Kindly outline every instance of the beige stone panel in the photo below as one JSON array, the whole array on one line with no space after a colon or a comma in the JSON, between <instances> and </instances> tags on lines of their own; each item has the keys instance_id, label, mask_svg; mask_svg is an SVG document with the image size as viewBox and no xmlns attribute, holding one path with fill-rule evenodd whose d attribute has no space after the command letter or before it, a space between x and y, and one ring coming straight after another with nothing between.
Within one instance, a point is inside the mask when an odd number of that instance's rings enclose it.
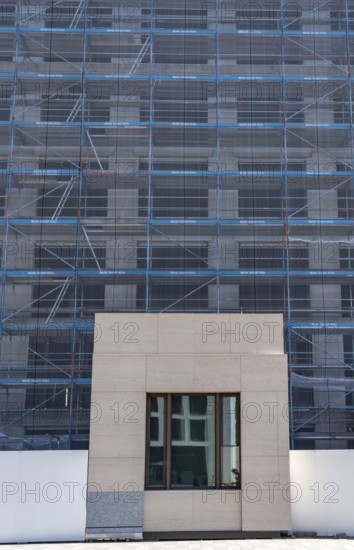
<instances>
[{"instance_id":1,"label":"beige stone panel","mask_svg":"<svg viewBox=\"0 0 354 550\"><path fill-rule=\"evenodd\" d=\"M144 496L144 512L143 529L145 532L154 531L181 531L193 529L193 491L145 491Z\"/></svg>"},{"instance_id":2,"label":"beige stone panel","mask_svg":"<svg viewBox=\"0 0 354 550\"><path fill-rule=\"evenodd\" d=\"M193 508L192 512L193 518L193 530L201 530L205 531L212 530L241 530L241 491L218 491L212 489L201 491L195 491L192 493L193 503Z\"/></svg>"},{"instance_id":3,"label":"beige stone panel","mask_svg":"<svg viewBox=\"0 0 354 550\"><path fill-rule=\"evenodd\" d=\"M241 423L246 423L252 425L257 424L261 422L266 423L272 423L275 416L279 411L280 405L281 405L279 392L270 389L265 391L260 390L258 391L241 391Z\"/></svg>"},{"instance_id":4,"label":"beige stone panel","mask_svg":"<svg viewBox=\"0 0 354 550\"><path fill-rule=\"evenodd\" d=\"M231 337L225 333L225 329L228 329L230 325L230 314L193 314L193 352L197 354L229 354L231 351Z\"/></svg>"},{"instance_id":5,"label":"beige stone panel","mask_svg":"<svg viewBox=\"0 0 354 550\"><path fill-rule=\"evenodd\" d=\"M258 343L258 353L260 354L269 355L284 354L284 336L283 329L284 323L282 314L273 314L271 315L257 315L262 331L262 337Z\"/></svg>"},{"instance_id":6,"label":"beige stone panel","mask_svg":"<svg viewBox=\"0 0 354 550\"><path fill-rule=\"evenodd\" d=\"M121 392L101 392L95 391L92 393L91 406L91 412L90 425L91 429L96 426L101 426L105 424L145 424L146 412L146 397L145 392L139 391Z\"/></svg>"},{"instance_id":7,"label":"beige stone panel","mask_svg":"<svg viewBox=\"0 0 354 550\"><path fill-rule=\"evenodd\" d=\"M95 323L96 327L95 334L95 353L110 354L130 354L157 353L157 315L153 314L125 313L120 313L108 314L95 314Z\"/></svg>"},{"instance_id":8,"label":"beige stone panel","mask_svg":"<svg viewBox=\"0 0 354 550\"><path fill-rule=\"evenodd\" d=\"M288 499L284 498L282 490L273 490L270 488L263 489L257 486L253 489L251 485L243 490L242 507L242 531L286 531L291 529L291 514L290 503Z\"/></svg>"},{"instance_id":9,"label":"beige stone panel","mask_svg":"<svg viewBox=\"0 0 354 550\"><path fill-rule=\"evenodd\" d=\"M157 353L185 353L191 351L195 353L241 353L254 354L262 352L276 354L283 353L282 315L271 315L247 314L154 314L124 313L107 314L96 314L96 332L95 353ZM273 333L268 323L277 323ZM239 336L228 332L236 329ZM259 332L255 331L255 327L259 327Z\"/></svg>"},{"instance_id":10,"label":"beige stone panel","mask_svg":"<svg viewBox=\"0 0 354 550\"><path fill-rule=\"evenodd\" d=\"M236 338L231 338L231 353L239 353L248 355L261 354L284 354L283 333L283 320L282 316L277 314L271 315L249 314L244 314L240 315L231 315L231 322L233 328L236 323L240 323L240 331Z\"/></svg>"},{"instance_id":11,"label":"beige stone panel","mask_svg":"<svg viewBox=\"0 0 354 550\"><path fill-rule=\"evenodd\" d=\"M246 485L250 483L258 483L263 489L267 489L267 483L278 483L276 489L282 489L289 481L289 457L265 456L247 456L242 462L241 473L242 485Z\"/></svg>"},{"instance_id":12,"label":"beige stone panel","mask_svg":"<svg viewBox=\"0 0 354 550\"><path fill-rule=\"evenodd\" d=\"M288 457L289 453L289 424L287 414L287 399L288 395L287 391L279 392L265 391L267 392L241 392L241 426L242 456L248 456L277 455Z\"/></svg>"},{"instance_id":13,"label":"beige stone panel","mask_svg":"<svg viewBox=\"0 0 354 550\"><path fill-rule=\"evenodd\" d=\"M130 483L134 483L139 491L144 491L145 458L136 458L132 457L126 458L120 458L91 458L90 462L88 479L89 483L98 483L102 491L117 491L132 490L127 488Z\"/></svg>"},{"instance_id":14,"label":"beige stone panel","mask_svg":"<svg viewBox=\"0 0 354 550\"><path fill-rule=\"evenodd\" d=\"M93 457L115 457L119 456L132 457L144 457L145 453L145 429L146 407L146 397L144 392L117 392L113 393L107 392L103 393L97 392L92 395L92 413L90 427L90 459Z\"/></svg>"},{"instance_id":15,"label":"beige stone panel","mask_svg":"<svg viewBox=\"0 0 354 550\"><path fill-rule=\"evenodd\" d=\"M241 356L241 391L261 391L269 389L270 390L286 390L288 385L287 356L285 355L277 355L273 356L265 355L260 355L256 356Z\"/></svg>"},{"instance_id":16,"label":"beige stone panel","mask_svg":"<svg viewBox=\"0 0 354 550\"><path fill-rule=\"evenodd\" d=\"M241 439L242 445L241 449L242 457L253 456L278 456L278 419L277 392L267 392L241 392Z\"/></svg>"},{"instance_id":17,"label":"beige stone panel","mask_svg":"<svg viewBox=\"0 0 354 550\"><path fill-rule=\"evenodd\" d=\"M147 355L146 380L146 390L148 393L157 392L190 392L193 387L193 355Z\"/></svg>"},{"instance_id":18,"label":"beige stone panel","mask_svg":"<svg viewBox=\"0 0 354 550\"><path fill-rule=\"evenodd\" d=\"M246 315L242 314L241 316L230 316L231 318L230 324L234 328L238 327L238 335L231 339L231 353L238 354L252 355L254 356L258 354L259 339L263 337L263 331L259 320L259 316L247 314Z\"/></svg>"},{"instance_id":19,"label":"beige stone panel","mask_svg":"<svg viewBox=\"0 0 354 550\"><path fill-rule=\"evenodd\" d=\"M289 412L288 395L288 391L284 392L277 392L277 401L281 404L278 416L278 448L279 456L289 457L289 421L288 416Z\"/></svg>"},{"instance_id":20,"label":"beige stone panel","mask_svg":"<svg viewBox=\"0 0 354 550\"><path fill-rule=\"evenodd\" d=\"M242 472L241 470L242 485L246 485L250 483L257 483L263 488L263 483L280 483L280 475L278 457L276 456L247 456L242 462Z\"/></svg>"},{"instance_id":21,"label":"beige stone panel","mask_svg":"<svg viewBox=\"0 0 354 550\"><path fill-rule=\"evenodd\" d=\"M193 360L193 390L204 392L240 392L240 369L241 359L239 356L231 355L194 355Z\"/></svg>"},{"instance_id":22,"label":"beige stone panel","mask_svg":"<svg viewBox=\"0 0 354 550\"><path fill-rule=\"evenodd\" d=\"M284 488L290 481L290 469L289 454L289 450L287 456L280 456L278 457L279 469L279 475L281 486L281 488Z\"/></svg>"},{"instance_id":23,"label":"beige stone panel","mask_svg":"<svg viewBox=\"0 0 354 550\"><path fill-rule=\"evenodd\" d=\"M99 457L108 458L116 457L141 458L145 458L145 426L137 424L118 424L110 425L106 424L92 429L90 440L90 459Z\"/></svg>"},{"instance_id":24,"label":"beige stone panel","mask_svg":"<svg viewBox=\"0 0 354 550\"><path fill-rule=\"evenodd\" d=\"M158 334L158 342L157 349L158 353L177 354L183 353L185 354L193 352L193 330L194 316L190 314L169 314L158 314L157 318Z\"/></svg>"},{"instance_id":25,"label":"beige stone panel","mask_svg":"<svg viewBox=\"0 0 354 550\"><path fill-rule=\"evenodd\" d=\"M110 355L103 355L95 354L93 360L93 380L92 384L93 392L134 391L145 391L145 385L146 355L124 355L120 354Z\"/></svg>"},{"instance_id":26,"label":"beige stone panel","mask_svg":"<svg viewBox=\"0 0 354 550\"><path fill-rule=\"evenodd\" d=\"M242 431L241 439L242 451L241 451L243 458L247 460L251 456L278 456L277 423L273 424L259 423L253 425L251 429L248 424L247 429Z\"/></svg>"},{"instance_id":27,"label":"beige stone panel","mask_svg":"<svg viewBox=\"0 0 354 550\"><path fill-rule=\"evenodd\" d=\"M251 354L258 354L258 343L246 341L244 337L244 331L250 340L253 338L252 327L246 328L249 323L255 324L257 321L257 315L210 314L197 317L202 317L199 327L195 325L195 338L194 353L219 353L223 354L227 353L240 354L244 353Z\"/></svg>"}]
</instances>

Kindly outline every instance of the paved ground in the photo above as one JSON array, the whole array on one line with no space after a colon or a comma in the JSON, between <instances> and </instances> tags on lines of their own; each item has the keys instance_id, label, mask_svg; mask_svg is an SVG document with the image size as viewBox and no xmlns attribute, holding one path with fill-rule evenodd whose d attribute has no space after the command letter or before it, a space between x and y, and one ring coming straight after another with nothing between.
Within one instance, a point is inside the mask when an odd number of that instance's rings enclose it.
<instances>
[{"instance_id":1,"label":"paved ground","mask_svg":"<svg viewBox=\"0 0 354 550\"><path fill-rule=\"evenodd\" d=\"M156 542L125 542L113 543L109 542L103 543L78 543L48 544L16 545L16 550L354 550L354 540L340 539L279 539L275 540L247 540L237 541L233 540L217 541L178 541ZM14 547L9 545L2 545L1 550L10 549L14 550Z\"/></svg>"}]
</instances>

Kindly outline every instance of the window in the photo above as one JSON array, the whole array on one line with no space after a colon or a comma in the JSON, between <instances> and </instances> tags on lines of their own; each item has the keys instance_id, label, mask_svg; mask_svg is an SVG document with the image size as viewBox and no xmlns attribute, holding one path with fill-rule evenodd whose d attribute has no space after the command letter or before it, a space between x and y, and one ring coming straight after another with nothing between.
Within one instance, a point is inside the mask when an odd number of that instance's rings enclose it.
<instances>
[{"instance_id":1,"label":"window","mask_svg":"<svg viewBox=\"0 0 354 550\"><path fill-rule=\"evenodd\" d=\"M193 282L189 283L185 281L184 276L181 282L173 282L169 283L159 279L151 283L149 290L149 302L151 311L163 311L167 309L169 312L178 311L188 311L195 312L204 310L208 308L209 302L208 287L202 277L193 277ZM137 286L136 302L138 309L145 309L146 305L146 284Z\"/></svg>"},{"instance_id":2,"label":"window","mask_svg":"<svg viewBox=\"0 0 354 550\"><path fill-rule=\"evenodd\" d=\"M282 269L285 257L284 258L284 253L282 248L274 246L273 247L267 246L263 246L263 242L256 246L252 243L240 243L239 254L239 267L242 269Z\"/></svg>"},{"instance_id":3,"label":"window","mask_svg":"<svg viewBox=\"0 0 354 550\"><path fill-rule=\"evenodd\" d=\"M0 215L3 216L5 215L6 195L6 191L7 191L5 187L0 187ZM0 166L0 170L2 168L4 168ZM5 175L4 173L3 176Z\"/></svg>"},{"instance_id":4,"label":"window","mask_svg":"<svg viewBox=\"0 0 354 550\"><path fill-rule=\"evenodd\" d=\"M85 196L82 197L82 215L87 218L98 217L98 218L107 216L108 198L108 190L101 187L96 187L94 188L87 188L84 190Z\"/></svg>"},{"instance_id":5,"label":"window","mask_svg":"<svg viewBox=\"0 0 354 550\"><path fill-rule=\"evenodd\" d=\"M311 310L310 291L310 285L302 284L294 284L290 291L290 297L292 304L293 311L293 315L296 316L301 317L301 316L305 310Z\"/></svg>"},{"instance_id":6,"label":"window","mask_svg":"<svg viewBox=\"0 0 354 550\"><path fill-rule=\"evenodd\" d=\"M311 387L294 387L293 392L293 396L294 404L299 408L308 408L314 406L314 389ZM310 381L313 376L313 369L297 369L296 374L306 378ZM307 430L307 424L301 427L301 431Z\"/></svg>"},{"instance_id":7,"label":"window","mask_svg":"<svg viewBox=\"0 0 354 550\"><path fill-rule=\"evenodd\" d=\"M186 217L203 218L207 218L207 210L208 200L207 189L185 187L183 188L155 187L153 197L152 209L154 217L159 218L182 218Z\"/></svg>"},{"instance_id":8,"label":"window","mask_svg":"<svg viewBox=\"0 0 354 550\"><path fill-rule=\"evenodd\" d=\"M16 22L16 6L9 3L3 3L0 7L0 26L5 27L5 26L10 27L11 27L15 26Z\"/></svg>"},{"instance_id":9,"label":"window","mask_svg":"<svg viewBox=\"0 0 354 550\"><path fill-rule=\"evenodd\" d=\"M354 197L352 191L349 189L338 189L338 218L350 219L354 218Z\"/></svg>"},{"instance_id":10,"label":"window","mask_svg":"<svg viewBox=\"0 0 354 550\"><path fill-rule=\"evenodd\" d=\"M273 284L265 282L262 285L261 283L255 284L241 283L239 286L239 304L242 311L261 312L269 312L282 311L284 310L285 290L283 284Z\"/></svg>"},{"instance_id":11,"label":"window","mask_svg":"<svg viewBox=\"0 0 354 550\"><path fill-rule=\"evenodd\" d=\"M78 216L78 201L79 199L77 183L74 183L70 191L70 178L67 176L57 176L51 191L50 186L53 181L46 177L45 190L45 194L43 194L42 187L37 190L38 194L37 207L37 216L40 217L50 218L54 217L71 218ZM64 190L68 192L63 199ZM67 186L63 185L67 182Z\"/></svg>"},{"instance_id":12,"label":"window","mask_svg":"<svg viewBox=\"0 0 354 550\"><path fill-rule=\"evenodd\" d=\"M209 61L213 60L215 56L215 47L213 41L207 36L200 35L192 36L185 35L181 38L182 36L157 34L154 40L154 64L175 64L188 65L192 64L199 65L207 65Z\"/></svg>"},{"instance_id":13,"label":"window","mask_svg":"<svg viewBox=\"0 0 354 550\"><path fill-rule=\"evenodd\" d=\"M354 309L354 285L342 285L341 288L341 294L342 316L344 317L353 317Z\"/></svg>"},{"instance_id":14,"label":"window","mask_svg":"<svg viewBox=\"0 0 354 550\"><path fill-rule=\"evenodd\" d=\"M240 101L238 105L237 117L237 121L241 123L251 123L266 122L275 123L280 121L281 114L280 105L280 101L274 101L264 102L258 101L250 102Z\"/></svg>"},{"instance_id":15,"label":"window","mask_svg":"<svg viewBox=\"0 0 354 550\"><path fill-rule=\"evenodd\" d=\"M292 357L292 361L294 365L305 365L305 366L313 364L313 356L312 335L306 334L300 335L292 334L291 349L287 350L287 353L291 352Z\"/></svg>"},{"instance_id":16,"label":"window","mask_svg":"<svg viewBox=\"0 0 354 550\"><path fill-rule=\"evenodd\" d=\"M55 315L55 319L71 317L73 315L74 301L74 286L66 284L64 280L63 280L50 284L45 283L41 284L34 284L32 287L32 306L31 304L32 317L37 318L47 318Z\"/></svg>"},{"instance_id":17,"label":"window","mask_svg":"<svg viewBox=\"0 0 354 550\"><path fill-rule=\"evenodd\" d=\"M252 186L252 187L241 188L239 191L239 217L251 217L274 218L280 218L282 215L282 189L267 189L257 188Z\"/></svg>"},{"instance_id":18,"label":"window","mask_svg":"<svg viewBox=\"0 0 354 550\"><path fill-rule=\"evenodd\" d=\"M76 372L77 376L91 377L91 371L93 348L93 339L89 339L86 335L81 336L81 339L76 341L73 349L73 342L64 335L55 342L45 336L41 339L37 336L29 336L28 361L28 366L25 361L22 371L20 372L24 372L23 378L29 378L34 379L38 378L45 379L62 378L65 372L70 375L73 365L79 369Z\"/></svg>"},{"instance_id":19,"label":"window","mask_svg":"<svg viewBox=\"0 0 354 550\"><path fill-rule=\"evenodd\" d=\"M339 249L340 263L340 268L343 269L353 269L354 267L354 248L350 247L344 247Z\"/></svg>"},{"instance_id":20,"label":"window","mask_svg":"<svg viewBox=\"0 0 354 550\"><path fill-rule=\"evenodd\" d=\"M151 17L155 18L155 28L172 29L207 29L207 12L204 6L192 8L177 4L176 6L166 6L161 3L160 7L158 3L153 12L150 8L142 8L142 15L144 19L142 23L142 28L149 28Z\"/></svg>"},{"instance_id":21,"label":"window","mask_svg":"<svg viewBox=\"0 0 354 550\"><path fill-rule=\"evenodd\" d=\"M112 26L112 8L100 6L89 2L85 11L83 7L80 8L81 4L80 2L78 6L70 2L56 2L53 6L45 10L45 24L47 28L66 28L83 29L86 21L87 28L108 28Z\"/></svg>"},{"instance_id":22,"label":"window","mask_svg":"<svg viewBox=\"0 0 354 550\"><path fill-rule=\"evenodd\" d=\"M307 204L308 202L305 188L297 189L290 189L288 197L289 213L294 217L299 218L307 216ZM289 166L288 170L296 173L297 175L293 177L299 180L298 176L300 171L307 169L299 164L297 163Z\"/></svg>"},{"instance_id":23,"label":"window","mask_svg":"<svg viewBox=\"0 0 354 550\"><path fill-rule=\"evenodd\" d=\"M57 93L46 94L42 95L41 110L40 114L41 118L41 121L47 121L64 122L71 121L71 122L80 120L81 112L81 104L79 103L81 96L81 86L76 85L69 88L66 94L62 93L59 98Z\"/></svg>"},{"instance_id":24,"label":"window","mask_svg":"<svg viewBox=\"0 0 354 550\"><path fill-rule=\"evenodd\" d=\"M206 102L202 103L200 101L190 100L184 98L176 99L164 98L154 102L154 112L155 120L163 122L200 123L208 123L208 111ZM142 103L140 109L140 120L147 123L150 119L150 106L145 99Z\"/></svg>"},{"instance_id":25,"label":"window","mask_svg":"<svg viewBox=\"0 0 354 550\"><path fill-rule=\"evenodd\" d=\"M232 3L228 4L222 4L221 12L222 22L230 24L235 24L236 29L251 30L269 30L278 29L281 21L280 17L277 13L276 9L269 10L267 11L252 5L243 4L242 7L235 3L233 8Z\"/></svg>"},{"instance_id":26,"label":"window","mask_svg":"<svg viewBox=\"0 0 354 550\"><path fill-rule=\"evenodd\" d=\"M155 186L153 191L152 208L152 214L154 218L208 218L208 189L204 189L197 187L190 187L184 186L183 188L171 187L159 187ZM139 189L139 200L140 216L147 216L147 189Z\"/></svg>"},{"instance_id":27,"label":"window","mask_svg":"<svg viewBox=\"0 0 354 550\"><path fill-rule=\"evenodd\" d=\"M99 99L93 100L93 99L87 102L87 110L88 120L92 122L102 123L110 121L110 97L106 95L101 95ZM106 62L110 62L111 60L106 61L102 59L103 60L97 61L102 63ZM108 169L107 162L106 164Z\"/></svg>"},{"instance_id":28,"label":"window","mask_svg":"<svg viewBox=\"0 0 354 550\"><path fill-rule=\"evenodd\" d=\"M98 269L96 258L101 268L104 268L106 263L106 246L103 242L91 247L83 245L77 250L76 244L48 245L44 247L35 244L34 253L34 267L38 269L66 269L74 268L76 264L76 259L78 259L78 267L81 269Z\"/></svg>"},{"instance_id":29,"label":"window","mask_svg":"<svg viewBox=\"0 0 354 550\"><path fill-rule=\"evenodd\" d=\"M6 122L10 120L11 102L11 100L10 95L3 91L2 92L0 100L0 121L4 121ZM1 62L6 60L0 58Z\"/></svg>"},{"instance_id":30,"label":"window","mask_svg":"<svg viewBox=\"0 0 354 550\"><path fill-rule=\"evenodd\" d=\"M68 285L64 281L51 284L44 283L33 285L32 290L32 317L44 317L67 318L73 316L74 300L75 293L73 285ZM76 301L78 310L82 307L82 313L93 312L104 309L105 301L105 285L93 284L83 284L78 286L76 296Z\"/></svg>"},{"instance_id":31,"label":"window","mask_svg":"<svg viewBox=\"0 0 354 550\"><path fill-rule=\"evenodd\" d=\"M150 253L151 268L161 270L190 269L204 269L208 267L208 245L206 242L204 245L198 246L178 246L153 246ZM138 268L142 269L146 269L146 258L147 254L146 247L142 247L138 249Z\"/></svg>"},{"instance_id":32,"label":"window","mask_svg":"<svg viewBox=\"0 0 354 550\"><path fill-rule=\"evenodd\" d=\"M309 250L307 246L299 246L298 243L294 243L293 248L289 248L289 264L291 269L308 269L309 265Z\"/></svg>"},{"instance_id":33,"label":"window","mask_svg":"<svg viewBox=\"0 0 354 550\"><path fill-rule=\"evenodd\" d=\"M240 458L239 395L204 394L198 395L164 394L166 395L147 395L147 441L146 464L146 488L184 489L189 488L221 487L240 488Z\"/></svg>"}]
</instances>

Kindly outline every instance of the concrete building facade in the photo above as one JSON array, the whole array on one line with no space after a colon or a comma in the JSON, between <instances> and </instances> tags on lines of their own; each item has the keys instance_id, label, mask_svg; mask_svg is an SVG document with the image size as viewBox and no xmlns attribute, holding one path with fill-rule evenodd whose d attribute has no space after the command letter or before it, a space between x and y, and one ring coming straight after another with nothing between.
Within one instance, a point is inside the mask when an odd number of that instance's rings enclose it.
<instances>
[{"instance_id":1,"label":"concrete building facade","mask_svg":"<svg viewBox=\"0 0 354 550\"><path fill-rule=\"evenodd\" d=\"M352 449L354 439L353 352L353 132L352 71L354 28L354 4L352 0L315 4L309 0L264 2L134 0L124 3L110 0L6 1L0 5L0 127L0 195L1 267L0 448L4 450L88 449L93 344L102 336L94 322L94 313L169 313L184 314L283 313L289 371L290 443L292 449Z\"/></svg>"}]
</instances>

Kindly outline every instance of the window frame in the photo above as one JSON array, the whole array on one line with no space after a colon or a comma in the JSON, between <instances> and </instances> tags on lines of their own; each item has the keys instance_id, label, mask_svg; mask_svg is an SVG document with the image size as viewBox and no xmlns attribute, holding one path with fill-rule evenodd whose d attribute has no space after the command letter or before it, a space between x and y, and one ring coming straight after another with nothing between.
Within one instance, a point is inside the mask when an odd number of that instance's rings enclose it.
<instances>
[{"instance_id":1,"label":"window frame","mask_svg":"<svg viewBox=\"0 0 354 550\"><path fill-rule=\"evenodd\" d=\"M236 397L236 446L241 450L240 397L240 392L219 393L207 392L175 392L171 393L165 392L154 392L146 394L146 429L145 452L145 480L144 482L145 490L153 491L160 490L204 490L208 488L223 490L241 490L241 451L239 453L238 478L236 482L232 484L222 484L222 459L223 439L223 407L222 409L223 398L230 397ZM171 486L172 468L172 398L176 396L214 396L215 402L215 484L211 485L189 486L180 486L175 485ZM164 410L163 417L164 421L163 432L163 484L157 485L150 485L149 480L150 458L150 434L151 400L154 397L164 397Z\"/></svg>"}]
</instances>

